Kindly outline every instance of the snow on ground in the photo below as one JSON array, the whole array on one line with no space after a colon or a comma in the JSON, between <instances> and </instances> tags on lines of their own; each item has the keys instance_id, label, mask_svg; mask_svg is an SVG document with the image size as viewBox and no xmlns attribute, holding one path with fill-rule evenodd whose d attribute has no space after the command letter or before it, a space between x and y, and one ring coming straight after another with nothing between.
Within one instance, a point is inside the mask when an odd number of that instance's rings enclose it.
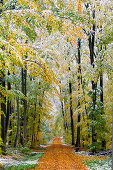
<instances>
[{"instance_id":1,"label":"snow on ground","mask_svg":"<svg viewBox=\"0 0 113 170\"><path fill-rule=\"evenodd\" d=\"M4 165L7 164L11 164L9 163L13 164L17 164L18 162L18 161L11 158L0 158L0 163Z\"/></svg>"},{"instance_id":2,"label":"snow on ground","mask_svg":"<svg viewBox=\"0 0 113 170\"><path fill-rule=\"evenodd\" d=\"M26 161L18 161L11 158L0 158L0 164L4 165L5 166L19 165L30 165L37 164L38 163L38 159L31 161L32 160Z\"/></svg>"}]
</instances>

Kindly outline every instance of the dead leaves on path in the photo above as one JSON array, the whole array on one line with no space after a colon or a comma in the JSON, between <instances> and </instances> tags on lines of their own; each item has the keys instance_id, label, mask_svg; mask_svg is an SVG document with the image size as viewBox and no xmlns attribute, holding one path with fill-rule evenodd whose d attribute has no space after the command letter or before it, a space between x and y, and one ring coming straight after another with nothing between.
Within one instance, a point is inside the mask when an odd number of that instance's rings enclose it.
<instances>
[{"instance_id":1,"label":"dead leaves on path","mask_svg":"<svg viewBox=\"0 0 113 170\"><path fill-rule=\"evenodd\" d=\"M85 165L81 163L80 158L79 160L79 156L77 156L76 158L72 157L76 155L72 154L72 153L71 149L72 150L70 146L63 145L61 139L62 138L54 138L50 146L48 146L46 151L44 155L39 162L38 166L34 169L37 170L74 170L78 169L85 170L87 169Z\"/></svg>"},{"instance_id":2,"label":"dead leaves on path","mask_svg":"<svg viewBox=\"0 0 113 170\"><path fill-rule=\"evenodd\" d=\"M54 138L50 146L48 146L45 153L41 159L40 159L39 163L35 169L36 170L87 170L87 167L82 162L87 160L91 160L93 158L89 156L84 156L76 155L72 153L72 149L71 146L63 145L61 138Z\"/></svg>"}]
</instances>

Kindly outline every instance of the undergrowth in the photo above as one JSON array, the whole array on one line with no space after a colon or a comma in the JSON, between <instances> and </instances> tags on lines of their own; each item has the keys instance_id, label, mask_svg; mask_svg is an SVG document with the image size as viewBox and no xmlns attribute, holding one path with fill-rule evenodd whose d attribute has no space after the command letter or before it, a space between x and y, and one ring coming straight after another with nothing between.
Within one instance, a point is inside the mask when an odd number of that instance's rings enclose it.
<instances>
[{"instance_id":1,"label":"undergrowth","mask_svg":"<svg viewBox=\"0 0 113 170\"><path fill-rule=\"evenodd\" d=\"M2 170L21 170L28 169L32 169L36 167L39 160L42 156L43 156L44 152L34 152L28 148L26 147L22 148L20 148L19 151L15 150L10 152L9 150L9 155L12 155L13 160L17 161L16 162L12 164L12 162L9 164L5 164L2 168ZM45 149L40 149L43 150ZM16 151L16 155L15 153Z\"/></svg>"},{"instance_id":2,"label":"undergrowth","mask_svg":"<svg viewBox=\"0 0 113 170\"><path fill-rule=\"evenodd\" d=\"M89 169L90 170L112 170L112 158L110 157L104 160L96 160L84 161L83 163L87 165Z\"/></svg>"}]
</instances>

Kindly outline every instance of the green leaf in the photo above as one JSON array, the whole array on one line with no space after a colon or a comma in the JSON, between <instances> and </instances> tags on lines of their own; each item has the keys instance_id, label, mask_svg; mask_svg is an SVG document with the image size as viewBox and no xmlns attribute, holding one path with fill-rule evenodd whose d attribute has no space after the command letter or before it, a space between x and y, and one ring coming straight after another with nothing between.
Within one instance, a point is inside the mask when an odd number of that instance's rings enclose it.
<instances>
[{"instance_id":1,"label":"green leaf","mask_svg":"<svg viewBox=\"0 0 113 170\"><path fill-rule=\"evenodd\" d=\"M31 41L34 41L36 39L37 35L34 29L29 28L27 27L23 27L22 29L26 34Z\"/></svg>"},{"instance_id":2,"label":"green leaf","mask_svg":"<svg viewBox=\"0 0 113 170\"><path fill-rule=\"evenodd\" d=\"M48 21L46 27L49 34L51 34L52 30L52 25L51 27L48 23Z\"/></svg>"}]
</instances>

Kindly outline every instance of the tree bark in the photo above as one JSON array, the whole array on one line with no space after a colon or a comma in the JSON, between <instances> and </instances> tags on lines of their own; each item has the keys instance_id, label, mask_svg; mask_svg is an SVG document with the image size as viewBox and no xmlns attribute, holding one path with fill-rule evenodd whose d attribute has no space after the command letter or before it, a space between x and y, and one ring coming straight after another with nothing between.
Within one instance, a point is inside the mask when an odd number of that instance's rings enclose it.
<instances>
[{"instance_id":1,"label":"tree bark","mask_svg":"<svg viewBox=\"0 0 113 170\"><path fill-rule=\"evenodd\" d=\"M81 41L78 37L78 62L77 60L78 66L78 93L79 95L80 87L80 86L82 83L81 68L81 56L80 51L81 45ZM78 119L77 124L78 122L77 127L77 133L76 146L75 144L76 148L76 151L78 151L80 146L80 123L81 115L80 114L82 113L78 113ZM78 95L78 110L80 107L80 98Z\"/></svg>"},{"instance_id":2,"label":"tree bark","mask_svg":"<svg viewBox=\"0 0 113 170\"><path fill-rule=\"evenodd\" d=\"M94 62L94 48L95 34L95 24L93 24L93 28L92 31L89 36L89 43L90 57L90 61L93 68L95 67ZM92 84L93 98L93 109L92 116L92 120L96 120L94 118L94 114L96 102L96 93L97 83L92 80ZM92 125L92 144L96 142L98 140L96 138L95 127L96 126ZM94 9L92 14L93 16L93 20L95 17L95 10ZM95 151L95 149L92 149L93 154Z\"/></svg>"},{"instance_id":3,"label":"tree bark","mask_svg":"<svg viewBox=\"0 0 113 170\"><path fill-rule=\"evenodd\" d=\"M69 81L69 88L70 102L70 111L71 123L71 127L72 141L72 145L75 145L74 134L74 128L73 115L72 101L72 84L70 80ZM70 68L69 66L69 70L70 72Z\"/></svg>"},{"instance_id":4,"label":"tree bark","mask_svg":"<svg viewBox=\"0 0 113 170\"><path fill-rule=\"evenodd\" d=\"M0 96L1 98L4 102L1 103L1 111L5 114L1 114L1 137L4 145L1 147L3 154L5 154L6 150L6 122L5 118L6 114L6 97L4 96L0 93ZM2 87L6 87L5 86L4 76L5 76L3 71L0 71L1 76L0 79L0 84ZM1 0L0 4L2 5L0 6L3 6L3 0ZM2 8L0 10L0 15L2 12ZM1 50L4 50L4 47L2 47L3 49ZM5 64L4 65L5 67Z\"/></svg>"},{"instance_id":5,"label":"tree bark","mask_svg":"<svg viewBox=\"0 0 113 170\"><path fill-rule=\"evenodd\" d=\"M24 146L26 146L26 118L27 106L27 102L25 98L24 103ZM25 94L24 92L26 98L26 93L27 91L26 86L27 74L27 70L24 70L25 80Z\"/></svg>"},{"instance_id":6,"label":"tree bark","mask_svg":"<svg viewBox=\"0 0 113 170\"><path fill-rule=\"evenodd\" d=\"M1 114L1 136L3 143L2 150L4 155L6 151L6 118L5 120L6 114L6 97L1 94L0 95L2 100L3 100L1 104L1 112L2 110L3 114ZM5 83L4 76L5 76L3 72L1 72L1 75L0 82L3 88L5 88Z\"/></svg>"},{"instance_id":7,"label":"tree bark","mask_svg":"<svg viewBox=\"0 0 113 170\"><path fill-rule=\"evenodd\" d=\"M22 92L26 98L26 90L27 92L26 87L27 73L27 68L23 69L22 67ZM26 99L23 100L24 112L24 146L26 146L26 115L27 107L27 103ZM26 67L26 66L25 65L25 67Z\"/></svg>"},{"instance_id":8,"label":"tree bark","mask_svg":"<svg viewBox=\"0 0 113 170\"><path fill-rule=\"evenodd\" d=\"M102 110L102 114L104 114L104 106L103 93L103 72L102 68L100 68L100 83L101 90L100 95L100 100L103 106L101 107L103 107ZM106 143L105 139L103 140L102 141L102 150L105 150L106 148ZM101 59L100 57L101 63L103 61L102 57ZM102 45L101 48L100 50L102 50ZM99 66L101 67L103 65ZM102 26L101 27L102 29ZM102 31L102 30L101 29L101 31Z\"/></svg>"},{"instance_id":9,"label":"tree bark","mask_svg":"<svg viewBox=\"0 0 113 170\"><path fill-rule=\"evenodd\" d=\"M65 114L64 107L63 100L61 100L61 108L63 120L64 132L66 129L65 125L64 112ZM60 94L62 94L62 91L60 87ZM60 82L61 84L61 81Z\"/></svg>"},{"instance_id":10,"label":"tree bark","mask_svg":"<svg viewBox=\"0 0 113 170\"><path fill-rule=\"evenodd\" d=\"M61 105L62 115L63 119L64 131L66 131L65 121L64 114L64 106L63 101L61 101Z\"/></svg>"},{"instance_id":11,"label":"tree bark","mask_svg":"<svg viewBox=\"0 0 113 170\"><path fill-rule=\"evenodd\" d=\"M11 112L11 100L10 102L8 98L7 104L7 108L6 121L6 141L7 139L7 133L8 129L9 119ZM11 83L9 81L7 85L9 91L10 89L11 91ZM8 70L8 75L10 75L9 71Z\"/></svg>"},{"instance_id":12,"label":"tree bark","mask_svg":"<svg viewBox=\"0 0 113 170\"><path fill-rule=\"evenodd\" d=\"M17 103L17 119L18 117L17 126L17 131L15 141L14 147L18 146L17 145L17 143L19 135L19 131L20 121L19 108L19 99L16 99Z\"/></svg>"}]
</instances>

